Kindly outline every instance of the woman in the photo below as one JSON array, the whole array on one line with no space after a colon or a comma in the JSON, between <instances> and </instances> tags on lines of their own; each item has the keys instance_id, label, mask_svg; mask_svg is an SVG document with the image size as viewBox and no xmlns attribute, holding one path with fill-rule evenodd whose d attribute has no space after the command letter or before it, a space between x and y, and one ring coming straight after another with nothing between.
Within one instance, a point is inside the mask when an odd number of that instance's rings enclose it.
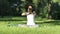
<instances>
[{"instance_id":1,"label":"woman","mask_svg":"<svg viewBox=\"0 0 60 34\"><path fill-rule=\"evenodd\" d=\"M29 5L28 7L28 11L26 13L22 13L22 16L26 15L27 17L27 25L32 26L34 26L35 25L34 18L36 14L35 11L33 11L32 5Z\"/></svg>"}]
</instances>

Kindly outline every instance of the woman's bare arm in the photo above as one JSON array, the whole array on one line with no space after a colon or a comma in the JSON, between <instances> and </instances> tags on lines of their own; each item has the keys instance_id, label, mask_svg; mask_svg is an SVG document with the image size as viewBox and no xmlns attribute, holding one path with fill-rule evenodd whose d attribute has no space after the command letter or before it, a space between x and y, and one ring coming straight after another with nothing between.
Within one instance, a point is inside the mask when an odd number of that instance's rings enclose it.
<instances>
[{"instance_id":1,"label":"woman's bare arm","mask_svg":"<svg viewBox=\"0 0 60 34\"><path fill-rule=\"evenodd\" d=\"M20 14L23 16L29 15L29 12L25 12L25 13Z\"/></svg>"}]
</instances>

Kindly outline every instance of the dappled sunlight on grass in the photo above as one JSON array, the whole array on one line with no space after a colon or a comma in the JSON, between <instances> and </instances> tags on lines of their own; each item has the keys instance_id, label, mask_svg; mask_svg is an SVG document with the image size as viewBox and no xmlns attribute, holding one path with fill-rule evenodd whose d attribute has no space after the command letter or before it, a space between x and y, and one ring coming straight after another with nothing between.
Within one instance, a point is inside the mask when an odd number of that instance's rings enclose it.
<instances>
[{"instance_id":1,"label":"dappled sunlight on grass","mask_svg":"<svg viewBox=\"0 0 60 34\"><path fill-rule=\"evenodd\" d=\"M3 18L3 21L0 21L0 34L60 34L60 21L59 20L52 20L50 19L48 20L48 19L44 18L43 19L39 17L39 18L35 18L35 23L39 25L39 27L26 27L26 26L20 27L20 26L18 26L18 24L26 24L26 20L23 20L22 18L19 17L12 18L13 20L10 21L8 21L8 19L6 18L5 19L7 19L7 21L4 21L4 18ZM20 19L21 20L22 19L22 21L18 21ZM16 22L15 19L17 20ZM24 19L25 17L23 17ZM1 20L2 18L0 19ZM14 21L13 21L14 20Z\"/></svg>"},{"instance_id":2,"label":"dappled sunlight on grass","mask_svg":"<svg viewBox=\"0 0 60 34\"><path fill-rule=\"evenodd\" d=\"M0 34L60 34L59 30L60 32L60 26L41 26L36 28L32 27L33 28L25 27L19 27L13 26L15 27L9 26L11 27L4 26L6 27L1 26L0 29Z\"/></svg>"}]
</instances>

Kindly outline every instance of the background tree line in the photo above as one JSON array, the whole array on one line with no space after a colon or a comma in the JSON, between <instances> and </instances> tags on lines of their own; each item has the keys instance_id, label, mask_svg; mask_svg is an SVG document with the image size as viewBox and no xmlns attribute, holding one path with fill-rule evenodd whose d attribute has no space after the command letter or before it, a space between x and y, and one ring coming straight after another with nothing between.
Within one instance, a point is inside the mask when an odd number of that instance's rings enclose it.
<instances>
[{"instance_id":1,"label":"background tree line","mask_svg":"<svg viewBox=\"0 0 60 34\"><path fill-rule=\"evenodd\" d=\"M26 11L27 7L28 4L32 4L33 5L36 12L38 16L39 16L43 18L58 19L60 19L60 0L0 0L0 16L3 16L1 17L6 16L21 16L21 13Z\"/></svg>"}]
</instances>

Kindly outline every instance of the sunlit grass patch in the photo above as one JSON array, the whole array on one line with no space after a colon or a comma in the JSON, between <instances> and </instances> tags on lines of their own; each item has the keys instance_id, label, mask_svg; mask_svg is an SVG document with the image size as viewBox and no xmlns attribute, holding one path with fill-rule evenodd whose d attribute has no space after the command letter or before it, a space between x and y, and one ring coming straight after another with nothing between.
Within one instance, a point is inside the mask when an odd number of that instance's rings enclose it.
<instances>
[{"instance_id":1,"label":"sunlit grass patch","mask_svg":"<svg viewBox=\"0 0 60 34\"><path fill-rule=\"evenodd\" d=\"M60 34L59 30L60 32L60 26L50 26L44 27L44 26L36 28L32 27L33 28L25 27L14 27L16 26L12 27L13 26L9 27L5 27L7 26L3 27L4 26L1 27L0 28L0 34Z\"/></svg>"},{"instance_id":2,"label":"sunlit grass patch","mask_svg":"<svg viewBox=\"0 0 60 34\"><path fill-rule=\"evenodd\" d=\"M22 24L26 23L25 24L27 23L25 21L21 22L23 21L0 21L0 34L60 34L60 25L58 25L60 22L60 21L56 21L52 20L54 21L48 20L49 21L46 20L41 21L43 22L39 21L39 23L37 22L39 25L39 27L27 27L23 26L23 27L18 26L18 24L22 23ZM47 23L46 24L46 22L47 22Z\"/></svg>"}]
</instances>

